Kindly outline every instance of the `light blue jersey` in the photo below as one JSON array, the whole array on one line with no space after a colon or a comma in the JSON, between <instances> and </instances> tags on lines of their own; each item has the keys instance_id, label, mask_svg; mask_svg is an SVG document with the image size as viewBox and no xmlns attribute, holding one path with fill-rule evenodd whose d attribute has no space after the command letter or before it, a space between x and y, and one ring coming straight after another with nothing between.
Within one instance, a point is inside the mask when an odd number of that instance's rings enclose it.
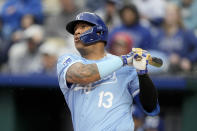
<instances>
[{"instance_id":1,"label":"light blue jersey","mask_svg":"<svg viewBox=\"0 0 197 131\"><path fill-rule=\"evenodd\" d=\"M105 78L90 84L85 85L75 84L69 85L66 81L66 73L69 67L73 64L79 62L86 64L94 63L98 61L88 60L79 56L73 55L64 55L59 58L57 66L57 71L59 82L59 84L69 108L71 112L73 125L75 131L134 131L134 123L132 117L131 107L133 103L133 99L139 92L139 84L138 77L136 71L133 67L125 66L121 68L115 72ZM108 54L104 58L99 61L103 61L107 59L112 59L113 55Z\"/></svg>"}]
</instances>

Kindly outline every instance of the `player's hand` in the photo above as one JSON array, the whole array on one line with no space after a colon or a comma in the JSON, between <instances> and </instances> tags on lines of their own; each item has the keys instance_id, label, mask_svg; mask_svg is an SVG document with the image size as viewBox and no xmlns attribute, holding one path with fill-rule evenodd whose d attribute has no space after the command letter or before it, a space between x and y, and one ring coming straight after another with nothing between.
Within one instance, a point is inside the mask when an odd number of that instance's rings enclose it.
<instances>
[{"instance_id":1,"label":"player's hand","mask_svg":"<svg viewBox=\"0 0 197 131\"><path fill-rule=\"evenodd\" d=\"M137 70L138 74L146 74L148 72L147 68L148 62L148 58L149 60L150 55L147 51L140 48L132 48L132 51L126 55L123 55L121 56L123 61L123 65L125 65L134 66Z\"/></svg>"},{"instance_id":2,"label":"player's hand","mask_svg":"<svg viewBox=\"0 0 197 131\"><path fill-rule=\"evenodd\" d=\"M138 61L142 59L138 59L140 58L140 56L144 50L140 48L132 48L132 51L129 53L125 55L123 55L121 56L123 63L123 65L126 65L133 66L133 59L136 54L140 55L139 56L138 58L136 55L136 58Z\"/></svg>"},{"instance_id":3,"label":"player's hand","mask_svg":"<svg viewBox=\"0 0 197 131\"><path fill-rule=\"evenodd\" d=\"M142 75L143 74L147 74L148 72L147 67L149 60L148 62L150 55L148 52L149 51L144 50L140 48L133 48L132 51L134 53L133 60L133 65L136 69L138 73L138 74Z\"/></svg>"},{"instance_id":4,"label":"player's hand","mask_svg":"<svg viewBox=\"0 0 197 131\"><path fill-rule=\"evenodd\" d=\"M131 51L131 52L125 55L123 55L121 56L123 63L123 65L127 65L132 66L133 64L134 53Z\"/></svg>"}]
</instances>

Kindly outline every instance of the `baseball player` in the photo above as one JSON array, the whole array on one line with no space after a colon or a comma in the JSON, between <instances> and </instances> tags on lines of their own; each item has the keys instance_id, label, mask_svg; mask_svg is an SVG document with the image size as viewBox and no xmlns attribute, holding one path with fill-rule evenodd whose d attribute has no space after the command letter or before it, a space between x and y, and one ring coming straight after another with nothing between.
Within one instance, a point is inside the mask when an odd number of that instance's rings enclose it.
<instances>
[{"instance_id":1,"label":"baseball player","mask_svg":"<svg viewBox=\"0 0 197 131\"><path fill-rule=\"evenodd\" d=\"M152 82L147 73L147 68L149 53L141 49L134 49L129 54L121 56L116 56L106 53L104 49L107 42L108 29L102 19L97 14L86 12L82 12L76 16L76 19L67 24L66 28L68 32L74 35L75 46L81 55L81 56L70 54L65 54L58 59L57 68L58 79L60 87L71 113L73 125L75 131L134 131L134 123L132 117L131 107L134 101L147 115L153 116L158 114L160 110L157 97L157 92Z\"/></svg>"}]
</instances>

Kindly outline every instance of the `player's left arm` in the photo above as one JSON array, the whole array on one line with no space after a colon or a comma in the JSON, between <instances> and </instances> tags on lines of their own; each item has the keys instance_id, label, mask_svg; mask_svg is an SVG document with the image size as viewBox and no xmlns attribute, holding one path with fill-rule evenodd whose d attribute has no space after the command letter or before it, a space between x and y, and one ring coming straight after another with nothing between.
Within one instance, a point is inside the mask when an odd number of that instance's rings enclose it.
<instances>
[{"instance_id":1,"label":"player's left arm","mask_svg":"<svg viewBox=\"0 0 197 131\"><path fill-rule=\"evenodd\" d=\"M159 113L160 111L159 105L158 102L158 95L157 90L153 83L148 74L144 74L142 75L138 74L139 83L139 87L140 89L139 94L137 94L134 98L135 102L144 109L146 114L151 115L155 115Z\"/></svg>"},{"instance_id":2,"label":"player's left arm","mask_svg":"<svg viewBox=\"0 0 197 131\"><path fill-rule=\"evenodd\" d=\"M160 108L158 102L158 95L157 90L148 74L147 66L148 64L148 57L150 57L150 54L147 52L137 52L134 56L133 62L133 66L137 69L137 75L139 83L139 91L134 97L135 102L142 108L147 115L156 115L160 112ZM137 57L139 56L142 58L140 61L136 61L138 60L134 58Z\"/></svg>"}]
</instances>

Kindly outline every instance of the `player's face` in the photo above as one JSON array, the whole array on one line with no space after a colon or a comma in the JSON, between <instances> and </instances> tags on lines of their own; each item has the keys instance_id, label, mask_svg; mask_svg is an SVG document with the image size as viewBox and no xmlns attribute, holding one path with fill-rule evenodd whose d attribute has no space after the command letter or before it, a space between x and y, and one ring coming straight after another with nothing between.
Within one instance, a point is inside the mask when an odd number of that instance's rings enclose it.
<instances>
[{"instance_id":1,"label":"player's face","mask_svg":"<svg viewBox=\"0 0 197 131\"><path fill-rule=\"evenodd\" d=\"M80 35L88 30L92 28L93 27L87 24L88 23L81 22L77 24L74 29L74 39L75 45L77 49L84 48L85 46L81 40L80 39Z\"/></svg>"}]
</instances>

